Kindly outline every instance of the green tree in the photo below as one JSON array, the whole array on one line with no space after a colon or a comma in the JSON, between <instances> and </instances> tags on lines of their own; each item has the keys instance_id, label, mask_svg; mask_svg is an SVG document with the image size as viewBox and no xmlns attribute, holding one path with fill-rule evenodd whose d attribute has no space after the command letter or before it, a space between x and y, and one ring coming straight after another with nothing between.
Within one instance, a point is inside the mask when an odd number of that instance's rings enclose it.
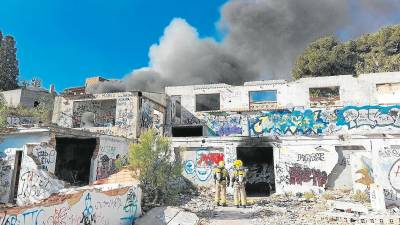
<instances>
[{"instance_id":1,"label":"green tree","mask_svg":"<svg viewBox=\"0 0 400 225\"><path fill-rule=\"evenodd\" d=\"M15 39L11 36L6 36L4 39L0 32L0 90L9 90L14 89L18 87L18 74L19 76L18 62L16 56L16 52L17 50L15 46Z\"/></svg>"},{"instance_id":2,"label":"green tree","mask_svg":"<svg viewBox=\"0 0 400 225\"><path fill-rule=\"evenodd\" d=\"M179 157L174 158L171 150L171 146L169 138L157 135L155 130L148 130L142 133L137 144L132 144L129 149L129 168L134 171L135 176L139 179L141 187L143 191L143 204L144 208L148 208L152 206L167 204L170 204L175 201L180 189L176 182L183 182L181 175L181 170L182 166Z\"/></svg>"},{"instance_id":3,"label":"green tree","mask_svg":"<svg viewBox=\"0 0 400 225\"><path fill-rule=\"evenodd\" d=\"M340 44L334 37L323 37L311 43L297 59L292 72L295 79L306 77L331 76L334 75L371 73L400 71L400 25L396 25L383 28L379 32L371 34L366 34L354 40L351 40Z\"/></svg>"}]
</instances>

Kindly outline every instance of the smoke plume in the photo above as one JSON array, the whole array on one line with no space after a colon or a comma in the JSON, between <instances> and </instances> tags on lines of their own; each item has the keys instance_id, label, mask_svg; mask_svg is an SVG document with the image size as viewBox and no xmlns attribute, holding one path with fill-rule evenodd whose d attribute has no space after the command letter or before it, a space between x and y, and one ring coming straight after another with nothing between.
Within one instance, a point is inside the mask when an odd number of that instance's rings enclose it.
<instances>
[{"instance_id":1,"label":"smoke plume","mask_svg":"<svg viewBox=\"0 0 400 225\"><path fill-rule=\"evenodd\" d=\"M221 17L217 24L218 29L224 36L223 40L218 42L212 38L200 38L198 32L183 19L176 18L165 28L164 33L157 44L151 46L149 52L149 66L132 72L124 77L119 83L115 81L98 83L88 88L89 92L94 93L136 90L163 92L163 88L167 85L179 85L221 83L239 85L246 81L261 79L290 79L292 67L296 58L310 42L322 36L340 33L347 38L352 38L365 32L374 31L381 26L394 23L395 12L400 9L400 2L396 0L326 0L320 1L310 0L229 0L221 9Z\"/></svg>"}]
</instances>

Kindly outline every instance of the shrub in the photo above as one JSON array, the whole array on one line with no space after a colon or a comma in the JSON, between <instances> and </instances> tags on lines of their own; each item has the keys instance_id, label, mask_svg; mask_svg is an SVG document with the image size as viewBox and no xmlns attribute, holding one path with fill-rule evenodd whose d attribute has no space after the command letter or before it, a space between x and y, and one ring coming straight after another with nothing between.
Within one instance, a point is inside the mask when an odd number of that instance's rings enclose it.
<instances>
[{"instance_id":1,"label":"shrub","mask_svg":"<svg viewBox=\"0 0 400 225\"><path fill-rule=\"evenodd\" d=\"M143 206L145 210L155 206L170 204L175 201L180 190L179 185L173 185L178 181L182 181L181 170L182 166L178 156L175 160L171 150L170 140L166 137L160 136L153 130L148 130L141 134L138 144L132 144L129 149L129 159L128 163L131 170L133 170L134 176L138 178L140 182L140 186L143 191Z\"/></svg>"}]
</instances>

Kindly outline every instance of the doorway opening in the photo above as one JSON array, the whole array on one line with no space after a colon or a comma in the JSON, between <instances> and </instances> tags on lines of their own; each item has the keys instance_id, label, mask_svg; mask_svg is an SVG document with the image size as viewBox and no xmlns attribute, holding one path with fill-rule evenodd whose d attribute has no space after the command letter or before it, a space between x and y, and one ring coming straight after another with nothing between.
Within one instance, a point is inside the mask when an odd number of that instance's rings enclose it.
<instances>
[{"instance_id":1,"label":"doorway opening","mask_svg":"<svg viewBox=\"0 0 400 225\"><path fill-rule=\"evenodd\" d=\"M18 149L15 153L15 157L14 168L12 179L13 187L11 191L11 197L12 202L10 203L16 203L18 193L19 181L21 169L22 159L23 151L19 150Z\"/></svg>"},{"instance_id":2,"label":"doorway opening","mask_svg":"<svg viewBox=\"0 0 400 225\"><path fill-rule=\"evenodd\" d=\"M89 184L89 180L92 156L97 144L97 138L89 138L85 139L77 138L56 137L56 145L57 157L56 162L55 175L60 179L68 182L75 186L83 186Z\"/></svg>"},{"instance_id":3,"label":"doorway opening","mask_svg":"<svg viewBox=\"0 0 400 225\"><path fill-rule=\"evenodd\" d=\"M247 176L246 191L248 196L253 197L261 197L268 196L275 192L275 179L274 170L273 151L273 147L237 147L237 158L242 160L244 166L248 169Z\"/></svg>"}]
</instances>

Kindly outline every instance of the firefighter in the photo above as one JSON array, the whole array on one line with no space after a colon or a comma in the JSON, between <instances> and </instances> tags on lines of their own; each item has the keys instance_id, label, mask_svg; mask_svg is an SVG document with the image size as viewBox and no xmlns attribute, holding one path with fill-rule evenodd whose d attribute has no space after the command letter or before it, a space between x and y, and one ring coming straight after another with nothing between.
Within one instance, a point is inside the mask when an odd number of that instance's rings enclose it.
<instances>
[{"instance_id":1,"label":"firefighter","mask_svg":"<svg viewBox=\"0 0 400 225\"><path fill-rule=\"evenodd\" d=\"M234 191L234 204L238 209L241 205L245 209L247 204L246 197L245 185L246 181L246 171L241 160L236 160L233 165L234 165L232 180Z\"/></svg>"},{"instance_id":2,"label":"firefighter","mask_svg":"<svg viewBox=\"0 0 400 225\"><path fill-rule=\"evenodd\" d=\"M226 188L229 184L230 178L229 179L229 174L226 168L225 169L225 165L224 161L220 161L217 168L215 168L213 172L215 185L215 204L219 206L219 205L226 206Z\"/></svg>"}]
</instances>

